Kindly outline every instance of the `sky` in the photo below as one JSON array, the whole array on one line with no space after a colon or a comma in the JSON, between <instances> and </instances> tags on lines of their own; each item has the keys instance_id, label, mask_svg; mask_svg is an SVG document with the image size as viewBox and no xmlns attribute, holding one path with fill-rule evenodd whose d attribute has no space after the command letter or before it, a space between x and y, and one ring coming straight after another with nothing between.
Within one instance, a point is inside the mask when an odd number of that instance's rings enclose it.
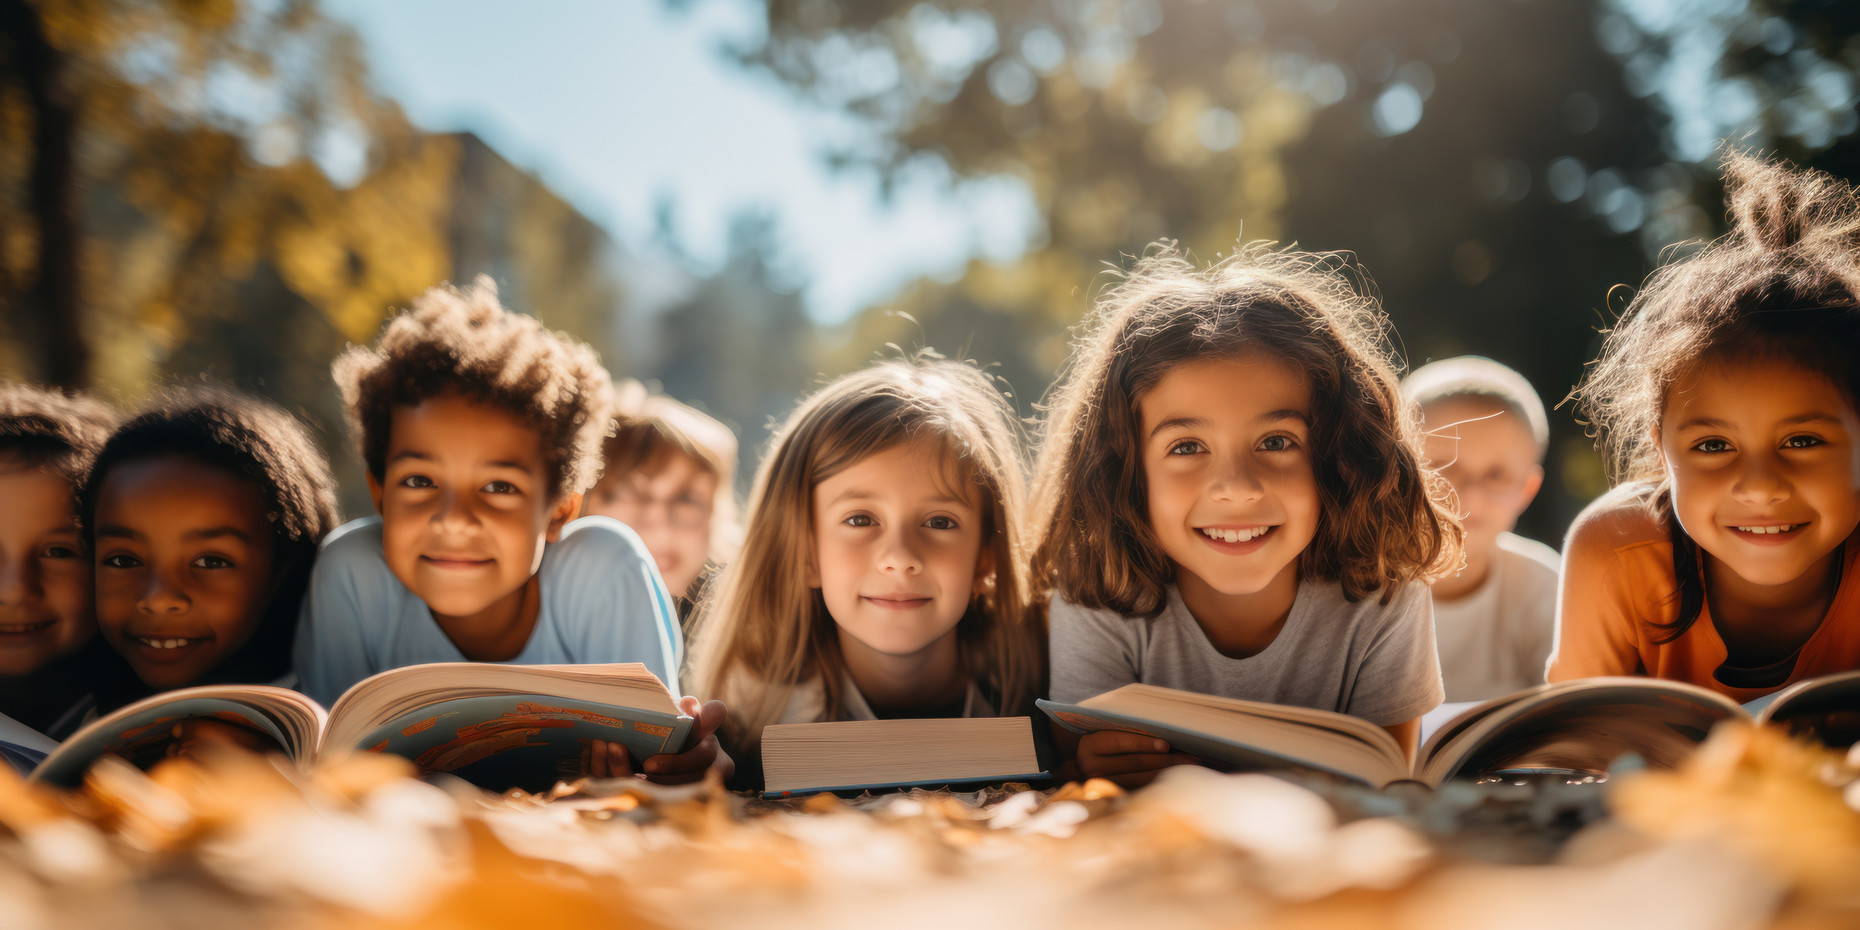
<instances>
[{"instance_id":1,"label":"sky","mask_svg":"<svg viewBox=\"0 0 1860 930\"><path fill-rule=\"evenodd\" d=\"M324 0L328 12L355 25L364 41L376 88L401 104L416 125L434 132L469 130L542 180L636 253L651 249L657 201L670 198L679 247L703 273L715 269L726 255L730 217L755 208L774 214L781 244L777 267L802 290L810 314L823 323L837 322L921 276L953 277L973 255L1009 260L1023 250L1039 224L1024 188L1007 178L953 185L945 170L918 171L887 204L870 171L832 172L820 156L825 141L865 131L848 117L811 107L772 79L729 62L720 50L725 41L755 40L763 30L759 9L745 0L698 0L675 10L656 0L558 0L519 4L490 0Z\"/></svg>"}]
</instances>

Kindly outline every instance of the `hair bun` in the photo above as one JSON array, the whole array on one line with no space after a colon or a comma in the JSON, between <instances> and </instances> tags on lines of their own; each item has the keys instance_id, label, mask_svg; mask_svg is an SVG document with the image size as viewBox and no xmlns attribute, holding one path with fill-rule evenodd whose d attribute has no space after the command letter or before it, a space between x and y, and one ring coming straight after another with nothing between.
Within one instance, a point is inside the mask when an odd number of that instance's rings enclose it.
<instances>
[{"instance_id":1,"label":"hair bun","mask_svg":"<svg viewBox=\"0 0 1860 930\"><path fill-rule=\"evenodd\" d=\"M1860 242L1860 200L1852 186L1818 170L1793 168L1782 159L1765 159L1746 152L1729 151L1724 166L1727 205L1733 233L1758 250L1773 252L1806 251L1804 257L1828 257L1824 249L1850 253Z\"/></svg>"}]
</instances>

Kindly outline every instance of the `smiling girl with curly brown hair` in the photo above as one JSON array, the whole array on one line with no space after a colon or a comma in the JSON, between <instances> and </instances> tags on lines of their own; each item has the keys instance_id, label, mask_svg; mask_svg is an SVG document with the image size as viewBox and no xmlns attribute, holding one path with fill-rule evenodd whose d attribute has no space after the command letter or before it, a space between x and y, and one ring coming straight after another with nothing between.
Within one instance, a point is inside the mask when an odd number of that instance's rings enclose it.
<instances>
[{"instance_id":1,"label":"smiling girl with curly brown hair","mask_svg":"<svg viewBox=\"0 0 1860 930\"><path fill-rule=\"evenodd\" d=\"M1137 682L1230 697L1349 713L1384 727L1412 754L1421 716L1442 699L1426 580L1459 562L1461 529L1445 506L1445 484L1419 460L1415 420L1400 396L1376 303L1357 289L1338 258L1256 246L1210 268L1199 268L1171 247L1158 248L1102 298L1055 393L1035 480L1034 583L1051 588L1051 692L1065 704ZM1102 731L1078 741L1078 772L1142 784L1163 767L1191 760L1146 736Z\"/></svg>"}]
</instances>

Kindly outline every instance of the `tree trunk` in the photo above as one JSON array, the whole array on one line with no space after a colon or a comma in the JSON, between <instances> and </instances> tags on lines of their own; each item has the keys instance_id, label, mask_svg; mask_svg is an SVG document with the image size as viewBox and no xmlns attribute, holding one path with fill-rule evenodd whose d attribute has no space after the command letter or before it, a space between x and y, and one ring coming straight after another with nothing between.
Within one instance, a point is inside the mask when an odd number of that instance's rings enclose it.
<instances>
[{"instance_id":1,"label":"tree trunk","mask_svg":"<svg viewBox=\"0 0 1860 930\"><path fill-rule=\"evenodd\" d=\"M15 331L26 343L25 358L38 364L38 378L47 383L75 389L89 386L90 354L81 325L79 199L75 161L77 103L66 74L66 56L48 42L37 11L27 0L0 0L0 24L11 38L20 79L33 111L28 202L39 232L37 273L12 313Z\"/></svg>"}]
</instances>

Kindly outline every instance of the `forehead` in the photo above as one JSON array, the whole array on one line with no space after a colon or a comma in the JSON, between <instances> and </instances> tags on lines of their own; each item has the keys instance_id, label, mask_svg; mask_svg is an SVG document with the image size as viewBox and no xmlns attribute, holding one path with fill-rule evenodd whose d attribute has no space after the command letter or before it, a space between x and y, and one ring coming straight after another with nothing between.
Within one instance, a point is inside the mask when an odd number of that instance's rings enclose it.
<instances>
[{"instance_id":1,"label":"forehead","mask_svg":"<svg viewBox=\"0 0 1860 930\"><path fill-rule=\"evenodd\" d=\"M1297 368L1261 352L1247 352L1233 357L1197 360L1173 365L1137 402L1146 432L1164 420L1179 417L1250 421L1276 411L1293 410L1310 416L1310 392L1306 378Z\"/></svg>"},{"instance_id":2,"label":"forehead","mask_svg":"<svg viewBox=\"0 0 1860 930\"><path fill-rule=\"evenodd\" d=\"M1845 420L1850 428L1854 425L1855 410L1840 388L1826 375L1779 357L1748 359L1708 359L1677 377L1668 391L1661 419L1664 428L1682 428L1697 418L1709 418L1749 427L1768 426L1778 421L1810 413L1824 413Z\"/></svg>"},{"instance_id":3,"label":"forehead","mask_svg":"<svg viewBox=\"0 0 1860 930\"><path fill-rule=\"evenodd\" d=\"M974 506L975 497L968 469L946 443L932 438L892 446L863 457L816 484L814 494L815 504L824 506L839 500L858 498L900 503L938 502Z\"/></svg>"},{"instance_id":4,"label":"forehead","mask_svg":"<svg viewBox=\"0 0 1860 930\"><path fill-rule=\"evenodd\" d=\"M48 470L36 468L0 468L0 511L6 518L0 521L0 532L11 530L36 532L55 527L76 527L72 507L75 488L63 476Z\"/></svg>"},{"instance_id":5,"label":"forehead","mask_svg":"<svg viewBox=\"0 0 1860 930\"><path fill-rule=\"evenodd\" d=\"M263 494L257 484L221 468L185 456L173 455L134 461L111 468L100 486L97 502L97 523L176 531L199 526L232 526L244 529L258 528L267 524Z\"/></svg>"},{"instance_id":6,"label":"forehead","mask_svg":"<svg viewBox=\"0 0 1860 930\"><path fill-rule=\"evenodd\" d=\"M1461 442L1488 443L1498 445L1517 444L1533 457L1536 453L1536 442L1528 423L1513 406L1498 398L1475 395L1461 395L1431 401L1421 407L1423 423L1429 439L1457 436Z\"/></svg>"},{"instance_id":7,"label":"forehead","mask_svg":"<svg viewBox=\"0 0 1860 930\"><path fill-rule=\"evenodd\" d=\"M541 434L510 412L496 406L461 397L448 395L430 398L417 405L395 407L391 415L387 449L388 458L411 453L438 461L472 463L511 463L526 468L541 469L543 455Z\"/></svg>"}]
</instances>

